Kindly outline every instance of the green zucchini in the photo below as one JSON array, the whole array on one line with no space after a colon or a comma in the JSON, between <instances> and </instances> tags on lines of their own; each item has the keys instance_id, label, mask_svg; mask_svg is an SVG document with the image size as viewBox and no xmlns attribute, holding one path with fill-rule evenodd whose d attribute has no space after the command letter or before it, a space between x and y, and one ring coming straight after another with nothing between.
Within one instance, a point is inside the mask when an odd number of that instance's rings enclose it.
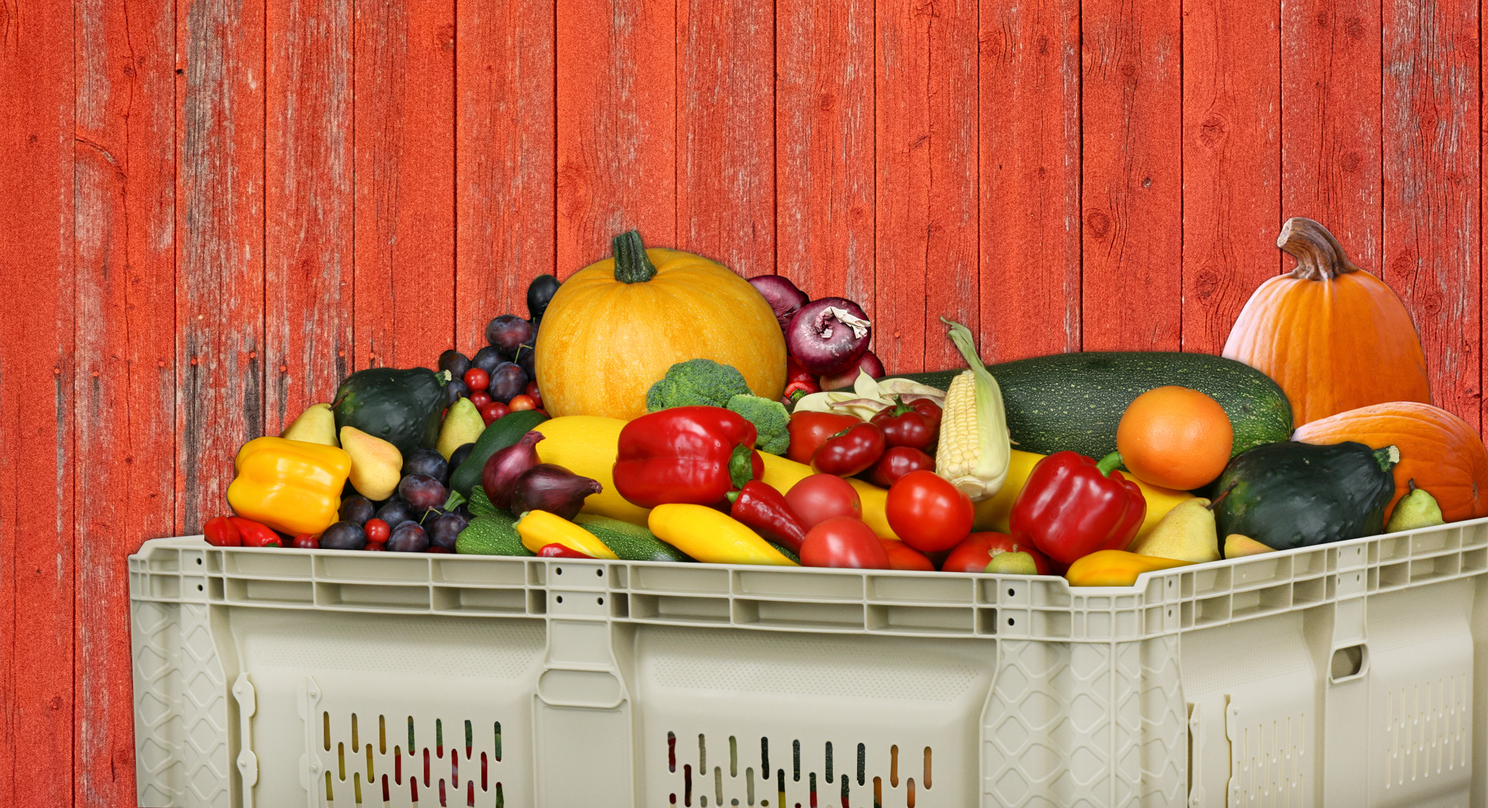
<instances>
[{"instance_id":1,"label":"green zucchini","mask_svg":"<svg viewBox=\"0 0 1488 808\"><path fill-rule=\"evenodd\" d=\"M456 543L456 553L463 554L497 555L530 557L535 555L524 546L515 528L516 518L503 511L497 511L490 515L477 516L459 533Z\"/></svg>"},{"instance_id":2,"label":"green zucchini","mask_svg":"<svg viewBox=\"0 0 1488 808\"><path fill-rule=\"evenodd\" d=\"M636 561L688 562L693 560L690 556L658 539L647 528L620 520L600 515L580 513L572 521L593 534L621 560Z\"/></svg>"},{"instance_id":3,"label":"green zucchini","mask_svg":"<svg viewBox=\"0 0 1488 808\"><path fill-rule=\"evenodd\" d=\"M1399 460L1399 452L1393 445L1376 450L1355 441L1329 445L1283 442L1256 447L1232 459L1213 487L1217 493L1213 506L1218 536L1243 535L1279 551L1384 533L1384 512L1396 489L1391 469Z\"/></svg>"},{"instance_id":4,"label":"green zucchini","mask_svg":"<svg viewBox=\"0 0 1488 808\"><path fill-rule=\"evenodd\" d=\"M417 367L412 369L372 368L353 373L342 382L332 403L337 434L347 425L392 443L405 458L418 448L435 448L444 413L448 403L446 388L449 372L436 373L426 368Z\"/></svg>"},{"instance_id":5,"label":"green zucchini","mask_svg":"<svg viewBox=\"0 0 1488 808\"><path fill-rule=\"evenodd\" d=\"M1140 394L1160 386L1176 385L1198 390L1216 399L1226 411L1234 429L1232 457L1258 445L1289 440L1293 428L1291 407L1282 389L1266 375L1237 361L1207 354L1168 352L1088 352L1044 356L987 366L1002 391L1010 436L1016 449L1043 454L1069 449L1096 459L1116 450L1116 428L1128 405ZM945 390L961 369L903 376Z\"/></svg>"},{"instance_id":6,"label":"green zucchini","mask_svg":"<svg viewBox=\"0 0 1488 808\"><path fill-rule=\"evenodd\" d=\"M491 455L518 442L526 433L548 419L546 415L535 410L524 410L510 413L494 421L481 432L466 460L450 474L450 489L468 498L472 495L472 488L480 484L484 466Z\"/></svg>"}]
</instances>

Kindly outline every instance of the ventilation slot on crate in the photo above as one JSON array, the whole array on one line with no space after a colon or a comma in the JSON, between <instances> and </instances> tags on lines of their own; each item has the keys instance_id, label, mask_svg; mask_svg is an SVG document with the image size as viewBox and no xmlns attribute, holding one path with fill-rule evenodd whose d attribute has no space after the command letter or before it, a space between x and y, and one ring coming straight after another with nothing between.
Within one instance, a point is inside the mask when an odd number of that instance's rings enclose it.
<instances>
[{"instance_id":1,"label":"ventilation slot on crate","mask_svg":"<svg viewBox=\"0 0 1488 808\"><path fill-rule=\"evenodd\" d=\"M1304 733L1307 717L1299 714L1262 723L1228 727L1232 750L1230 794L1243 805L1300 805L1304 787L1304 773L1312 764L1304 758Z\"/></svg>"},{"instance_id":2,"label":"ventilation slot on crate","mask_svg":"<svg viewBox=\"0 0 1488 808\"><path fill-rule=\"evenodd\" d=\"M318 737L311 750L319 758L324 774L325 805L329 808L372 804L408 808L419 805L505 807L505 790L496 770L502 759L502 727L499 721L487 725L473 720L416 719L412 716L391 717L375 712L336 715L324 710L315 724Z\"/></svg>"},{"instance_id":3,"label":"ventilation slot on crate","mask_svg":"<svg viewBox=\"0 0 1488 808\"><path fill-rule=\"evenodd\" d=\"M673 731L666 732L667 804L693 808L733 808L737 806L800 808L871 805L877 808L927 806L926 797L933 794L932 747L925 746L912 752L896 744L876 749L864 743L843 744L830 741L814 742L793 738L787 743L762 736L755 759L753 741L730 734L726 739ZM696 751L692 748L692 737L697 739Z\"/></svg>"},{"instance_id":4,"label":"ventilation slot on crate","mask_svg":"<svg viewBox=\"0 0 1488 808\"><path fill-rule=\"evenodd\" d=\"M1384 707L1388 747L1386 789L1403 786L1436 774L1445 774L1468 766L1467 757L1472 725L1467 709L1469 678L1463 673L1386 692Z\"/></svg>"}]
</instances>

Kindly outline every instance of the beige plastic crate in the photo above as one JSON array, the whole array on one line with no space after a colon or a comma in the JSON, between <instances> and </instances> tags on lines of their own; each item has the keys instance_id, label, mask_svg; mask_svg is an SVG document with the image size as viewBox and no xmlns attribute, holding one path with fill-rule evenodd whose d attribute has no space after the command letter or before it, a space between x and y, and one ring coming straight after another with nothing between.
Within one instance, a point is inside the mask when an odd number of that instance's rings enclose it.
<instances>
[{"instance_id":1,"label":"beige plastic crate","mask_svg":"<svg viewBox=\"0 0 1488 808\"><path fill-rule=\"evenodd\" d=\"M1488 672L1488 519L1151 574L1129 589L1071 589L1063 579L209 547L198 537L152 540L130 562L139 798L141 806L584 806L818 806L950 808L1008 806L1488 806L1484 701Z\"/></svg>"}]
</instances>

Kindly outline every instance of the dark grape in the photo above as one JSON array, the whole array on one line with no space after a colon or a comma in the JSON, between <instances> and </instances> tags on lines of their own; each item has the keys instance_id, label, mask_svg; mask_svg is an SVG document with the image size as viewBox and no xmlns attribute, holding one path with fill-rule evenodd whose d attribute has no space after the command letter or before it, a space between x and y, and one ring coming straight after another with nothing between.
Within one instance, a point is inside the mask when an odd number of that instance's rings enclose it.
<instances>
[{"instance_id":1,"label":"dark grape","mask_svg":"<svg viewBox=\"0 0 1488 808\"><path fill-rule=\"evenodd\" d=\"M534 278L529 285L526 295L526 299L529 316L535 321L540 320L549 304L550 300L559 288L560 283L556 277L550 274L543 274Z\"/></svg>"},{"instance_id":2,"label":"dark grape","mask_svg":"<svg viewBox=\"0 0 1488 808\"><path fill-rule=\"evenodd\" d=\"M514 361L526 374L531 379L535 380L535 352L533 344L525 344L520 346L516 357Z\"/></svg>"},{"instance_id":3,"label":"dark grape","mask_svg":"<svg viewBox=\"0 0 1488 808\"><path fill-rule=\"evenodd\" d=\"M453 551L459 534L467 525L469 521L454 513L448 513L440 516L429 524L427 531L428 537L431 543Z\"/></svg>"},{"instance_id":4,"label":"dark grape","mask_svg":"<svg viewBox=\"0 0 1488 808\"><path fill-rule=\"evenodd\" d=\"M401 472L403 477L416 474L426 475L437 480L442 484L447 481L450 467L445 459L437 450L426 448L418 448L405 457Z\"/></svg>"},{"instance_id":5,"label":"dark grape","mask_svg":"<svg viewBox=\"0 0 1488 808\"><path fill-rule=\"evenodd\" d=\"M478 350L473 358L471 365L475 368L479 368L489 374L503 361L503 357L495 347L487 346Z\"/></svg>"},{"instance_id":6,"label":"dark grape","mask_svg":"<svg viewBox=\"0 0 1488 808\"><path fill-rule=\"evenodd\" d=\"M504 314L493 319L488 325L486 331L488 342L506 356L514 355L519 345L532 340L533 328L528 321L511 314Z\"/></svg>"},{"instance_id":7,"label":"dark grape","mask_svg":"<svg viewBox=\"0 0 1488 808\"><path fill-rule=\"evenodd\" d=\"M470 389L465 383L462 378L455 378L446 384L447 398L447 406L452 407L461 398L468 397L471 393Z\"/></svg>"},{"instance_id":8,"label":"dark grape","mask_svg":"<svg viewBox=\"0 0 1488 808\"><path fill-rule=\"evenodd\" d=\"M493 400L506 404L515 396L523 393L529 380L528 375L518 364L511 362L503 362L495 368L491 375L491 380L487 391Z\"/></svg>"},{"instance_id":9,"label":"dark grape","mask_svg":"<svg viewBox=\"0 0 1488 808\"><path fill-rule=\"evenodd\" d=\"M390 499L376 512L376 518L380 519L387 523L390 527L394 527L413 518L413 513L407 503L397 499Z\"/></svg>"},{"instance_id":10,"label":"dark grape","mask_svg":"<svg viewBox=\"0 0 1488 808\"><path fill-rule=\"evenodd\" d=\"M429 546L429 540L426 531L415 522L404 522L393 529L386 545L386 550L392 552L424 552Z\"/></svg>"},{"instance_id":11,"label":"dark grape","mask_svg":"<svg viewBox=\"0 0 1488 808\"><path fill-rule=\"evenodd\" d=\"M341 520L362 525L375 516L375 510L371 502L361 495L354 495L343 500L340 507L339 514Z\"/></svg>"},{"instance_id":12,"label":"dark grape","mask_svg":"<svg viewBox=\"0 0 1488 808\"><path fill-rule=\"evenodd\" d=\"M401 499L406 502L417 519L428 509L440 507L448 498L448 492L440 481L432 476L424 474L412 474L402 478L398 488L398 493Z\"/></svg>"},{"instance_id":13,"label":"dark grape","mask_svg":"<svg viewBox=\"0 0 1488 808\"><path fill-rule=\"evenodd\" d=\"M339 521L327 528L321 535L320 544L321 549L362 550L366 544L366 537L362 526L354 522L348 521Z\"/></svg>"},{"instance_id":14,"label":"dark grape","mask_svg":"<svg viewBox=\"0 0 1488 808\"><path fill-rule=\"evenodd\" d=\"M451 348L440 355L437 366L440 371L449 371L453 379L460 379L471 365L470 360L461 353Z\"/></svg>"},{"instance_id":15,"label":"dark grape","mask_svg":"<svg viewBox=\"0 0 1488 808\"><path fill-rule=\"evenodd\" d=\"M473 442L464 444L454 450L448 462L448 467L453 470L459 468L471 454L475 445Z\"/></svg>"}]
</instances>

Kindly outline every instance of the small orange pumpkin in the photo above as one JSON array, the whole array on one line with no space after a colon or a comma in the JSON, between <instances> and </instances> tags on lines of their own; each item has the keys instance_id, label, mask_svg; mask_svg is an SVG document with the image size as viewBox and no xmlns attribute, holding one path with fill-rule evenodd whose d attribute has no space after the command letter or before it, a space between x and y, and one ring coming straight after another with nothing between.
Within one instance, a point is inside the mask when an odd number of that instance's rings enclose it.
<instances>
[{"instance_id":1,"label":"small orange pumpkin","mask_svg":"<svg viewBox=\"0 0 1488 808\"><path fill-rule=\"evenodd\" d=\"M1289 398L1296 426L1368 405L1394 401L1431 402L1424 351L1409 313L1399 297L1382 280L1350 262L1340 244L1320 223L1296 216L1285 223L1276 245L1297 259L1295 271L1263 282L1248 300L1231 331L1222 355L1249 365L1273 378Z\"/></svg>"},{"instance_id":2,"label":"small orange pumpkin","mask_svg":"<svg viewBox=\"0 0 1488 808\"><path fill-rule=\"evenodd\" d=\"M564 281L552 298L542 320L534 357L536 379L546 409L553 417L583 415L630 419L646 414L646 392L675 363L704 357L738 369L755 395L778 400L785 385L786 352L782 330L770 305L750 283L720 264L692 253L667 249L645 249L638 233L632 230L613 239L614 257L597 261Z\"/></svg>"},{"instance_id":3,"label":"small orange pumpkin","mask_svg":"<svg viewBox=\"0 0 1488 808\"><path fill-rule=\"evenodd\" d=\"M1390 402L1358 408L1309 423L1295 430L1293 440L1314 444L1332 444L1354 440L1370 446L1396 445L1402 458L1392 471L1396 491L1384 514L1387 522L1396 504L1407 492L1407 482L1412 479L1437 500L1446 521L1458 521L1488 515L1488 449L1474 428L1458 416L1432 405L1415 402Z\"/></svg>"}]
</instances>

